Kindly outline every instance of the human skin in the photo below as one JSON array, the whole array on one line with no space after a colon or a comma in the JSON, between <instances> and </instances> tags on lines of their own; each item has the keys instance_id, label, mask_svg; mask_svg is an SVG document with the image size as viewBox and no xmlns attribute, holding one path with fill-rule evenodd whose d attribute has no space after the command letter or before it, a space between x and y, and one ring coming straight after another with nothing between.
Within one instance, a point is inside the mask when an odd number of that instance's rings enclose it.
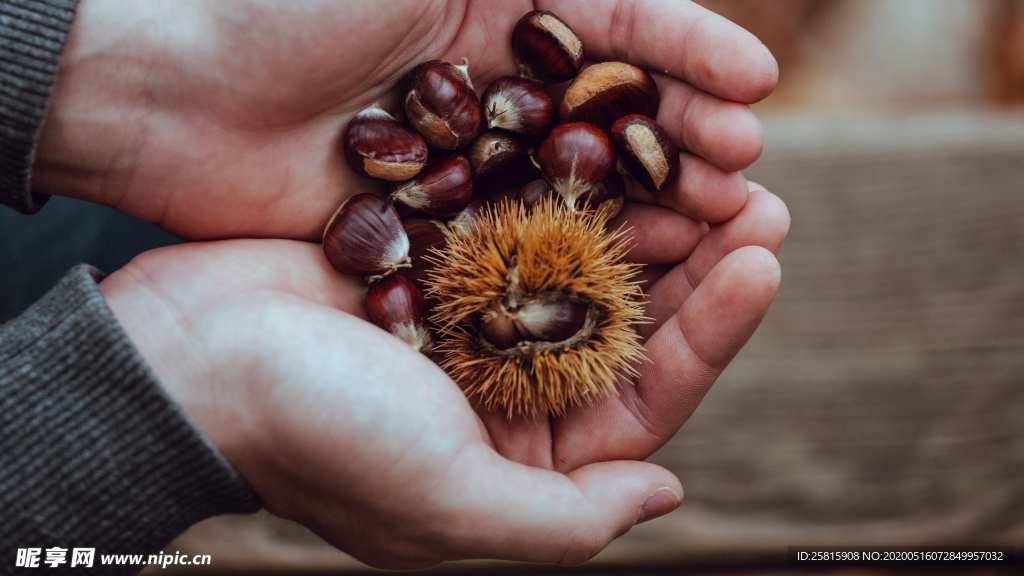
<instances>
[{"instance_id":1,"label":"human skin","mask_svg":"<svg viewBox=\"0 0 1024 576\"><path fill-rule=\"evenodd\" d=\"M124 0L84 0L69 40L33 169L34 191L65 194L115 207L188 239L279 238L186 244L144 254L100 284L110 308L170 394L253 487L271 512L304 523L337 547L376 567L411 568L458 558L496 558L574 564L588 559L636 523L678 506L683 490L671 472L641 461L672 437L760 322L780 282L777 254L790 220L782 202L738 173L761 153L761 127L746 105L769 94L778 76L774 59L754 37L701 8L686 2L402 2L255 1L131 2ZM649 358L634 381L621 381L619 396L570 410L563 418L512 419L475 408L437 366L364 320L363 281L333 272L314 241L337 205L353 194L380 189L351 172L338 154L338 137L354 114L374 102L396 111L398 82L415 64L433 57L455 62L471 54L470 72L478 92L498 76L515 73L507 37L517 18L534 7L552 10L573 27L593 60L624 60L654 70L663 100L658 117L683 151L680 183L656 197L636 190L613 225L634 228L632 260L653 265L644 274L652 324L639 327Z\"/></svg>"}]
</instances>

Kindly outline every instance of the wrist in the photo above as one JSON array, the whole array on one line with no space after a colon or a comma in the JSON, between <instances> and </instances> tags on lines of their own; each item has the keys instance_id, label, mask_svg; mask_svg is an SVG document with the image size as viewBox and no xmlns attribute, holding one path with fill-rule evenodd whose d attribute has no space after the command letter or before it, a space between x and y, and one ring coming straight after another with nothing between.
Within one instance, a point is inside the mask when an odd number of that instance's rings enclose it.
<instances>
[{"instance_id":1,"label":"wrist","mask_svg":"<svg viewBox=\"0 0 1024 576\"><path fill-rule=\"evenodd\" d=\"M80 4L61 59L54 87L36 148L31 180L33 192L74 197L112 206L123 200L146 132L145 123L152 107L151 91L145 85L151 68L145 43L131 41L121 31L129 29L141 14L125 5L111 0L83 0Z\"/></svg>"}]
</instances>

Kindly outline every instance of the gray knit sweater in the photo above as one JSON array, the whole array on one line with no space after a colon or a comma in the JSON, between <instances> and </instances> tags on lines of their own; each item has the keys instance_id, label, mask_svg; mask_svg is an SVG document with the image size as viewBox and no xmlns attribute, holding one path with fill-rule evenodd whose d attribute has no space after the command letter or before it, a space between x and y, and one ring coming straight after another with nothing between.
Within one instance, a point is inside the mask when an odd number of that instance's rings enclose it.
<instances>
[{"instance_id":1,"label":"gray knit sweater","mask_svg":"<svg viewBox=\"0 0 1024 576\"><path fill-rule=\"evenodd\" d=\"M38 564L47 574L82 573L70 567L73 548L95 548L94 565L88 574L133 574L140 566L101 566L101 554L153 554L192 523L217 514L254 512L260 507L257 497L169 398L116 321L96 286L102 273L83 264L70 271L60 284L22 315L0 327L0 574L17 573L18 549L41 548ZM72 0L0 0L0 202L26 213L37 212L47 197L30 193L28 182L36 138L42 125L60 54L73 20L76 2ZM45 562L47 548L66 549L65 563L52 570Z\"/></svg>"}]
</instances>

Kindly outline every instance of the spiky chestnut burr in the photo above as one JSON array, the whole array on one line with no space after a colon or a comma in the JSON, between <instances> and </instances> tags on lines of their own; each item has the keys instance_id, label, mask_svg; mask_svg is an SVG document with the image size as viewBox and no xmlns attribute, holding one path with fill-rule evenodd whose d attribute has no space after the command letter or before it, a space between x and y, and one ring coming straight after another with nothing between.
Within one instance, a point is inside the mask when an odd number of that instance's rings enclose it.
<instances>
[{"instance_id":1,"label":"spiky chestnut burr","mask_svg":"<svg viewBox=\"0 0 1024 576\"><path fill-rule=\"evenodd\" d=\"M469 397L480 401L487 409L522 415L563 414L567 408L614 394L623 377L636 374L636 364L645 358L634 325L644 321L639 283L631 281L641 266L623 261L629 242L624 233L606 231L607 212L588 213L572 210L547 199L530 212L518 203L504 202L480 215L473 230L449 229L447 249L435 257L439 267L428 279L427 296L437 300L433 319L442 333L436 351L442 354L441 365Z\"/></svg>"},{"instance_id":2,"label":"spiky chestnut burr","mask_svg":"<svg viewBox=\"0 0 1024 576\"><path fill-rule=\"evenodd\" d=\"M428 355L435 345L426 324L428 306L422 292L408 279L400 274L393 274L371 285L366 294L365 300L369 317L374 324L388 331L414 349Z\"/></svg>"},{"instance_id":3,"label":"spiky chestnut burr","mask_svg":"<svg viewBox=\"0 0 1024 576\"><path fill-rule=\"evenodd\" d=\"M593 185L607 177L615 166L616 154L614 147L606 134L592 125L582 122L575 122L557 126L542 144L536 156L544 178L548 180L556 192L570 209L575 208L579 198L590 190Z\"/></svg>"},{"instance_id":4,"label":"spiky chestnut burr","mask_svg":"<svg viewBox=\"0 0 1024 576\"><path fill-rule=\"evenodd\" d=\"M614 123L611 130L611 136L619 153L619 158L626 167L628 174L650 192L657 193L671 185L678 179L680 168L679 152L666 131L652 118L638 114L633 114L621 118Z\"/></svg>"},{"instance_id":5,"label":"spiky chestnut burr","mask_svg":"<svg viewBox=\"0 0 1024 576\"><path fill-rule=\"evenodd\" d=\"M512 49L516 64L523 77L545 83L556 83L568 80L577 74L582 66L584 58L582 42L563 21L549 11L532 11L523 16L517 23L512 32Z\"/></svg>"},{"instance_id":6,"label":"spiky chestnut burr","mask_svg":"<svg viewBox=\"0 0 1024 576\"><path fill-rule=\"evenodd\" d=\"M607 132L616 120L629 114L641 114L655 118L660 100L658 88L652 76L643 69L621 62L605 62L588 67L577 76L567 90L559 107L559 117L564 122L588 122Z\"/></svg>"},{"instance_id":7,"label":"spiky chestnut burr","mask_svg":"<svg viewBox=\"0 0 1024 576\"><path fill-rule=\"evenodd\" d=\"M555 107L550 97L541 85L528 79L511 76L503 76L491 83L481 97L483 112L487 128L498 128L529 136L542 136L550 130L555 120Z\"/></svg>"},{"instance_id":8,"label":"spiky chestnut burr","mask_svg":"<svg viewBox=\"0 0 1024 576\"><path fill-rule=\"evenodd\" d=\"M436 216L452 216L464 209L471 199L473 191L470 161L459 153L431 160L414 179L396 186L389 197L392 201L399 202L417 211Z\"/></svg>"},{"instance_id":9,"label":"spiky chestnut burr","mask_svg":"<svg viewBox=\"0 0 1024 576\"><path fill-rule=\"evenodd\" d=\"M481 111L480 102L473 88L468 72L469 60L464 58L460 67L441 60L432 60L421 63L408 74L403 82L404 104L409 121L431 146L447 150L454 150L465 146L475 138L481 127Z\"/></svg>"},{"instance_id":10,"label":"spiky chestnut burr","mask_svg":"<svg viewBox=\"0 0 1024 576\"><path fill-rule=\"evenodd\" d=\"M374 278L390 274L401 268L410 267L409 242L398 214L393 205L372 194L357 194L340 206L326 226L322 240L325 254L332 266L341 273Z\"/></svg>"},{"instance_id":11,"label":"spiky chestnut burr","mask_svg":"<svg viewBox=\"0 0 1024 576\"><path fill-rule=\"evenodd\" d=\"M355 172L367 178L386 181L403 181L414 177L423 167L427 160L427 147L422 137L408 126L399 122L375 103L355 116L348 126L343 141L343 150L346 161Z\"/></svg>"}]
</instances>

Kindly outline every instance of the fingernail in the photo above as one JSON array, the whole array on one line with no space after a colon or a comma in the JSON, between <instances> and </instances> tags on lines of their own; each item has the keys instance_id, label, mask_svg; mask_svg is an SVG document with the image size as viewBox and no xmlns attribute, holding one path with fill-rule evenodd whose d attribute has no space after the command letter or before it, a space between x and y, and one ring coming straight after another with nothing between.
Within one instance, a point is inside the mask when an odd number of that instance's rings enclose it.
<instances>
[{"instance_id":1,"label":"fingernail","mask_svg":"<svg viewBox=\"0 0 1024 576\"><path fill-rule=\"evenodd\" d=\"M672 488L666 487L662 487L655 491L643 504L638 512L637 518L635 524L639 524L644 522L664 515L676 509L681 502L682 498Z\"/></svg>"}]
</instances>

